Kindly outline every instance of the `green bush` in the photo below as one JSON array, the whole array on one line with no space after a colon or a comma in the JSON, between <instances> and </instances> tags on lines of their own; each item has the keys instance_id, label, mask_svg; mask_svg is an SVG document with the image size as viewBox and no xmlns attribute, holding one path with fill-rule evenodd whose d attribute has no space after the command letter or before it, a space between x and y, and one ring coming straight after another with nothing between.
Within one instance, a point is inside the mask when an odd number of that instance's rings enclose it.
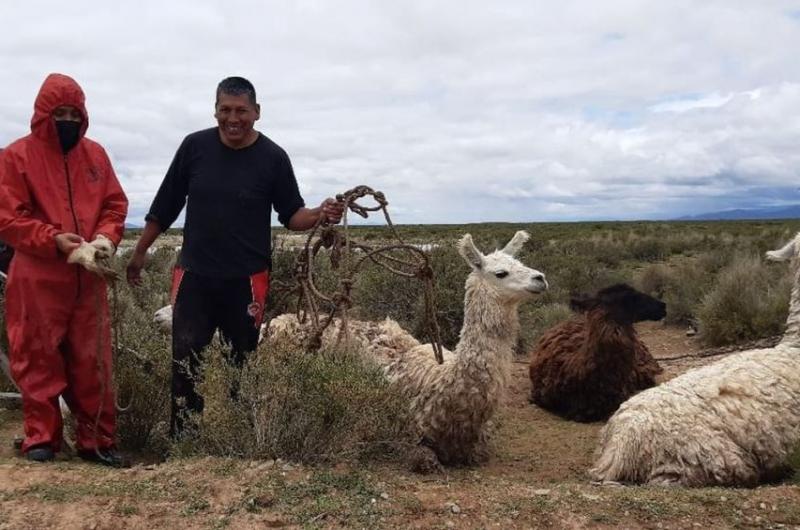
<instances>
[{"instance_id":1,"label":"green bush","mask_svg":"<svg viewBox=\"0 0 800 530\"><path fill-rule=\"evenodd\" d=\"M169 303L169 291L171 279L171 270L175 257L175 251L161 249L153 254L147 264L141 287L132 288L122 280L111 288L110 303L112 314L114 345L114 373L118 402L128 409L118 414L118 436L121 447L128 450L162 452L166 449L170 405L169 404L171 373L171 342L169 334L162 331L153 322L153 313ZM117 259L114 266L120 273L124 273L125 260Z\"/></svg>"},{"instance_id":2,"label":"green bush","mask_svg":"<svg viewBox=\"0 0 800 530\"><path fill-rule=\"evenodd\" d=\"M642 270L637 276L634 284L642 291L658 298L665 302L667 307L666 323L683 325L695 322L700 303L713 282L713 273L705 268L703 259L684 261L671 265L661 264L651 265Z\"/></svg>"},{"instance_id":3,"label":"green bush","mask_svg":"<svg viewBox=\"0 0 800 530\"><path fill-rule=\"evenodd\" d=\"M328 462L352 458L373 457L393 448L398 455L413 444L407 416L408 404L394 387L389 385L379 367L368 362L359 353L330 350L311 354L286 350L279 344L263 343L241 370L227 362L221 348L215 344L207 350L205 369L198 387L205 400L205 411L197 420L197 436L175 446L180 453L197 453L250 458L281 458L307 463ZM238 395L232 399L230 389L238 387Z\"/></svg>"},{"instance_id":4,"label":"green bush","mask_svg":"<svg viewBox=\"0 0 800 530\"><path fill-rule=\"evenodd\" d=\"M572 317L574 314L566 303L557 302L553 303L545 304L535 302L530 304L526 304L521 307L520 318L521 326L518 350L517 353L523 355L528 355L535 346L540 336L546 331L552 327Z\"/></svg>"},{"instance_id":5,"label":"green bush","mask_svg":"<svg viewBox=\"0 0 800 530\"><path fill-rule=\"evenodd\" d=\"M712 346L736 343L781 334L784 328L793 276L786 267L769 266L755 256L736 257L731 265L722 270L714 287L704 298L698 312L702 340Z\"/></svg>"},{"instance_id":6,"label":"green bush","mask_svg":"<svg viewBox=\"0 0 800 530\"><path fill-rule=\"evenodd\" d=\"M441 339L445 347L452 350L458 342L461 329L463 324L464 308L465 282L470 270L456 249L454 241L450 244L434 249L431 253L431 259L435 283L434 287L433 300L436 310L436 318L439 326ZM416 337L423 342L429 342L424 300L421 291L414 306L414 314L409 328Z\"/></svg>"}]
</instances>

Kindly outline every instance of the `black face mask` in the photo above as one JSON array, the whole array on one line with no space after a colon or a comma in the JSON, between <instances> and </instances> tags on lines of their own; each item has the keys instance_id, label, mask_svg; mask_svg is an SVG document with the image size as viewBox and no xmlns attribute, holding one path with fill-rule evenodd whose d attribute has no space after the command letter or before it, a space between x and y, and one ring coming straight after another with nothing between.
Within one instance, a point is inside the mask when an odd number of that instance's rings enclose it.
<instances>
[{"instance_id":1,"label":"black face mask","mask_svg":"<svg viewBox=\"0 0 800 530\"><path fill-rule=\"evenodd\" d=\"M55 124L60 144L64 153L66 153L76 145L80 139L80 129L82 124L80 122L70 121L55 121Z\"/></svg>"}]
</instances>

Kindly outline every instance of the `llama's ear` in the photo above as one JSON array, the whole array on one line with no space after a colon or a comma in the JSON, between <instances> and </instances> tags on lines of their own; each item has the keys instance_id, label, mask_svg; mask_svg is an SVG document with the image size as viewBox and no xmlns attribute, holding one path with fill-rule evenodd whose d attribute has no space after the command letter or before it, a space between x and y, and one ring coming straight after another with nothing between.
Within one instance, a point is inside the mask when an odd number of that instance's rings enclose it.
<instances>
[{"instance_id":1,"label":"llama's ear","mask_svg":"<svg viewBox=\"0 0 800 530\"><path fill-rule=\"evenodd\" d=\"M458 243L458 251L465 260L473 269L480 270L483 266L483 255L474 244L470 234L465 234Z\"/></svg>"},{"instance_id":2,"label":"llama's ear","mask_svg":"<svg viewBox=\"0 0 800 530\"><path fill-rule=\"evenodd\" d=\"M501 251L512 256L516 256L518 252L522 249L524 243L530 239L530 235L525 231L521 231L523 230L517 232L509 242Z\"/></svg>"},{"instance_id":3,"label":"llama's ear","mask_svg":"<svg viewBox=\"0 0 800 530\"><path fill-rule=\"evenodd\" d=\"M798 245L797 240L799 238L795 238L783 247L781 249L769 251L766 252L766 258L773 261L787 261L797 256Z\"/></svg>"}]
</instances>

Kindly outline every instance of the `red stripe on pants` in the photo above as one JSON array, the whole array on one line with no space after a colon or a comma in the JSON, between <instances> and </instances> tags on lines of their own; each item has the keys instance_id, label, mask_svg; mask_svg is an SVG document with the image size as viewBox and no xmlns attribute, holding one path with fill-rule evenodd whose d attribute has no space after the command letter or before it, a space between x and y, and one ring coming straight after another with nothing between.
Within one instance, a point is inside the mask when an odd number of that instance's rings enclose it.
<instances>
[{"instance_id":1,"label":"red stripe on pants","mask_svg":"<svg viewBox=\"0 0 800 530\"><path fill-rule=\"evenodd\" d=\"M269 290L269 271L263 271L250 276L250 281L252 296L252 302L248 309L248 313L254 317L254 324L256 328L260 328L262 322L265 309L266 298Z\"/></svg>"}]
</instances>

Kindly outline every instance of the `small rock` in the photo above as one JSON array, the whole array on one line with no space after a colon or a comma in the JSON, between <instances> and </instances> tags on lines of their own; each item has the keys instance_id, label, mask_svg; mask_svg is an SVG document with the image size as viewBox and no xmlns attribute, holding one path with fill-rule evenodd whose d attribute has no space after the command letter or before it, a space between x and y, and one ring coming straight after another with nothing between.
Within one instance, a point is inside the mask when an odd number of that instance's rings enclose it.
<instances>
[{"instance_id":1,"label":"small rock","mask_svg":"<svg viewBox=\"0 0 800 530\"><path fill-rule=\"evenodd\" d=\"M726 496L721 496L720 499L721 502L726 502L728 500Z\"/></svg>"},{"instance_id":2,"label":"small rock","mask_svg":"<svg viewBox=\"0 0 800 530\"><path fill-rule=\"evenodd\" d=\"M375 504L377 502L375 498L371 498L370 501L371 504Z\"/></svg>"},{"instance_id":3,"label":"small rock","mask_svg":"<svg viewBox=\"0 0 800 530\"><path fill-rule=\"evenodd\" d=\"M766 510L767 508L766 504L762 502L762 503L759 504L759 508L763 510Z\"/></svg>"},{"instance_id":4,"label":"small rock","mask_svg":"<svg viewBox=\"0 0 800 530\"><path fill-rule=\"evenodd\" d=\"M544 496L549 495L552 491L549 489L537 489L533 491L533 495Z\"/></svg>"},{"instance_id":5,"label":"small rock","mask_svg":"<svg viewBox=\"0 0 800 530\"><path fill-rule=\"evenodd\" d=\"M148 470L155 470L157 466L154 464L145 465L143 469Z\"/></svg>"},{"instance_id":6,"label":"small rock","mask_svg":"<svg viewBox=\"0 0 800 530\"><path fill-rule=\"evenodd\" d=\"M456 526L456 524L452 521L446 521L445 526L448 528L455 528Z\"/></svg>"},{"instance_id":7,"label":"small rock","mask_svg":"<svg viewBox=\"0 0 800 530\"><path fill-rule=\"evenodd\" d=\"M601 499L601 495L597 495L582 493L581 496L585 499L593 501L596 501Z\"/></svg>"},{"instance_id":8,"label":"small rock","mask_svg":"<svg viewBox=\"0 0 800 530\"><path fill-rule=\"evenodd\" d=\"M388 500L389 498L389 497L388 493L384 492L383 491L380 495L380 497L384 500Z\"/></svg>"},{"instance_id":9,"label":"small rock","mask_svg":"<svg viewBox=\"0 0 800 530\"><path fill-rule=\"evenodd\" d=\"M451 513L456 514L460 514L462 510L461 509L459 505L455 503L453 503L450 505L450 509Z\"/></svg>"}]
</instances>

